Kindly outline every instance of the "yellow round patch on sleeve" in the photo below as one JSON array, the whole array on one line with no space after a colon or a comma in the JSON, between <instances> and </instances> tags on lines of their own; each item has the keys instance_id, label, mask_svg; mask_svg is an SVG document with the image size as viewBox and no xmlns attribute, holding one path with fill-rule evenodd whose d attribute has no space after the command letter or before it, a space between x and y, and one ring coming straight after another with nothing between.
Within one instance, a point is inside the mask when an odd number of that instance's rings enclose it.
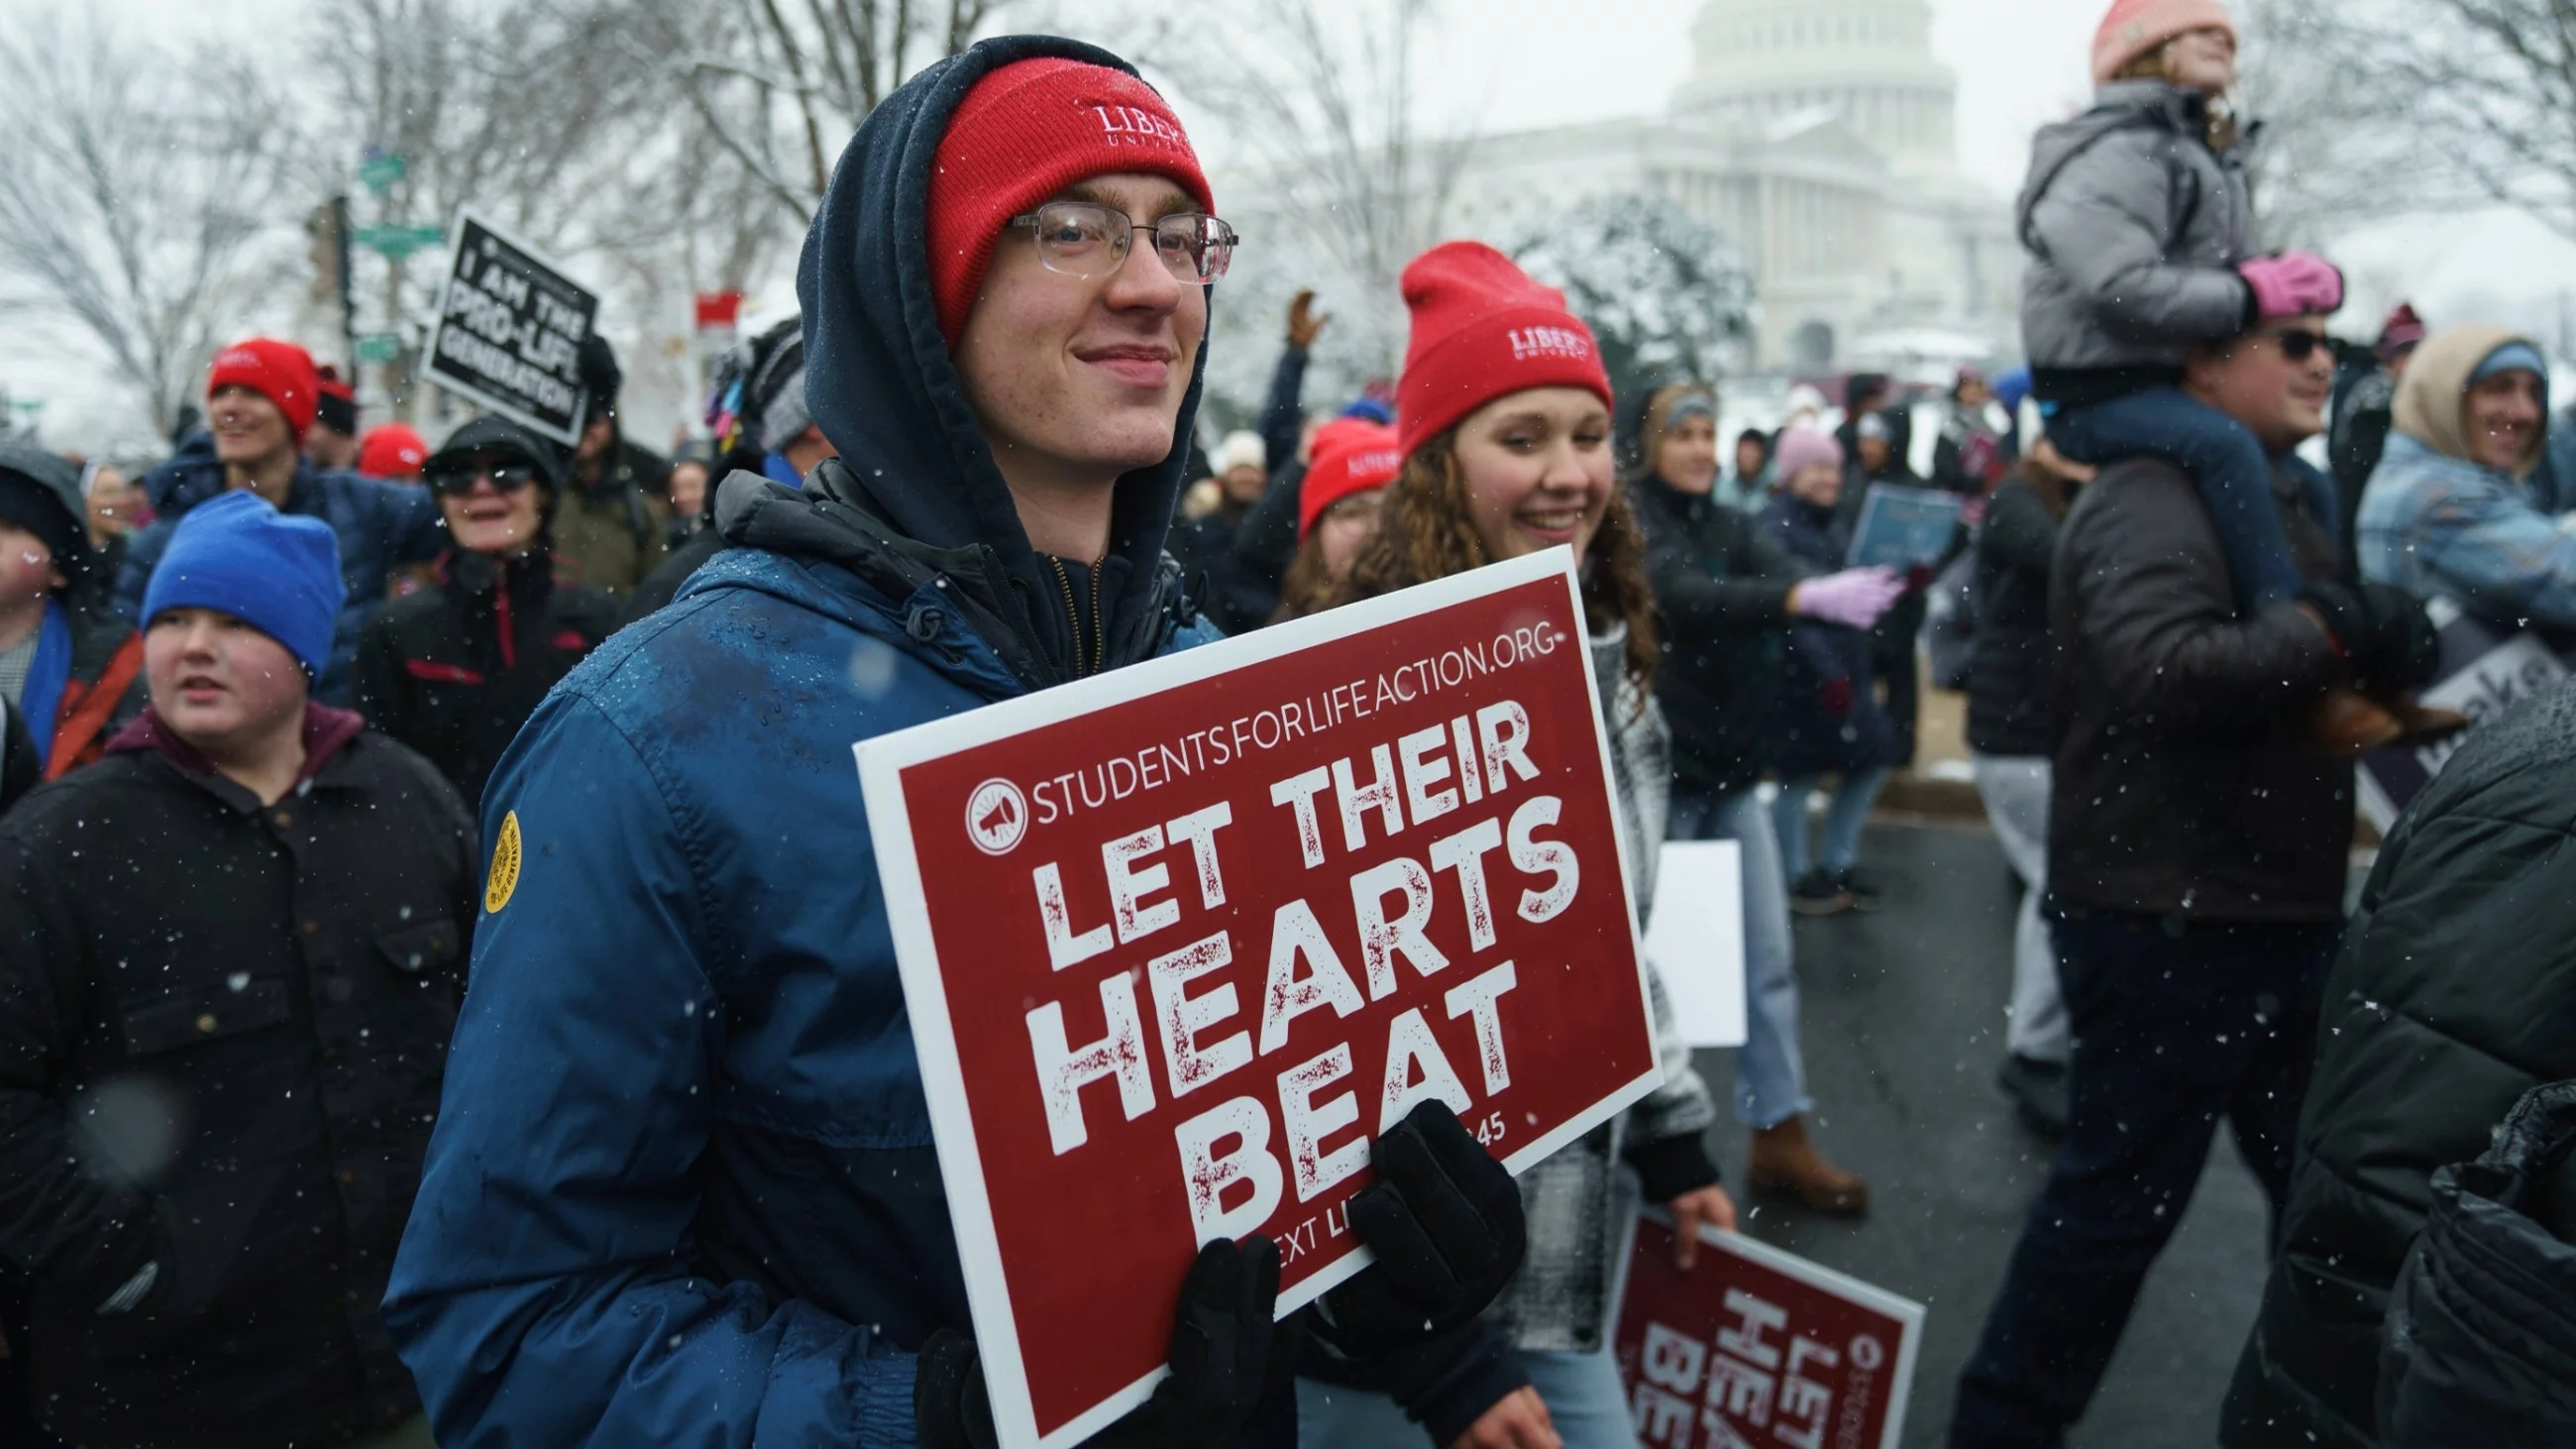
<instances>
[{"instance_id":1,"label":"yellow round patch on sleeve","mask_svg":"<svg viewBox=\"0 0 2576 1449\"><path fill-rule=\"evenodd\" d=\"M505 815L497 838L486 887L484 902L487 913L497 914L510 902L520 875L522 850L521 833L515 810Z\"/></svg>"}]
</instances>

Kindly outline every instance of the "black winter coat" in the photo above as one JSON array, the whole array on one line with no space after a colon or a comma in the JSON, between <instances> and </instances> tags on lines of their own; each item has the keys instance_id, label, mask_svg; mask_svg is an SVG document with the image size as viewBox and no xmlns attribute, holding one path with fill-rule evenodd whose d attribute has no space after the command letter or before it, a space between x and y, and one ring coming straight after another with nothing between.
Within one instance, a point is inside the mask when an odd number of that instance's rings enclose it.
<instances>
[{"instance_id":1,"label":"black winter coat","mask_svg":"<svg viewBox=\"0 0 2576 1449\"><path fill-rule=\"evenodd\" d=\"M1877 697L1871 633L1804 618L1790 623L1780 690L1765 727L1771 739L1766 762L1783 780L1809 779L1821 775L1897 764L1901 748L1897 728ZM1832 512L1809 505L1785 491L1775 494L1759 521L1785 552L1820 572L1839 569L1848 553L1849 537Z\"/></svg>"},{"instance_id":2,"label":"black winter coat","mask_svg":"<svg viewBox=\"0 0 2576 1449\"><path fill-rule=\"evenodd\" d=\"M2341 919L2354 817L2353 768L2307 743L2303 716L2343 672L2333 644L2311 617L2286 601L2240 619L2216 532L2187 472L2159 458L2132 458L2103 469L2064 524L2051 590L2056 746L2047 874L2052 892L2094 908L2210 921L2327 922ZM2310 579L2333 575L2340 558L2294 477L2276 469L2274 490L2300 571Z\"/></svg>"},{"instance_id":3,"label":"black winter coat","mask_svg":"<svg viewBox=\"0 0 2576 1449\"><path fill-rule=\"evenodd\" d=\"M0 1136L0 1254L33 1281L30 1388L55 1430L76 1443L131 1449L254 1449L337 1445L418 1413L413 1386L379 1323L379 1305L434 1121L473 919L473 829L460 801L423 759L337 710L308 713L309 781L269 807L161 736L151 713L117 738L107 759L28 795L0 826Z\"/></svg>"},{"instance_id":4,"label":"black winter coat","mask_svg":"<svg viewBox=\"0 0 2576 1449\"><path fill-rule=\"evenodd\" d=\"M362 639L355 673L357 706L374 726L430 759L471 806L506 747L555 683L622 622L623 605L603 592L556 583L550 562L542 557L503 565L486 556L466 552L446 559L441 583L387 604Z\"/></svg>"},{"instance_id":5,"label":"black winter coat","mask_svg":"<svg viewBox=\"0 0 2576 1449\"><path fill-rule=\"evenodd\" d=\"M2029 481L2010 476L1993 492L1977 539L1973 594L1976 625L1969 663L1967 733L1971 750L1995 757L2046 757L2054 752L2051 700L2054 653L2049 631L2049 581L2061 525Z\"/></svg>"},{"instance_id":6,"label":"black winter coat","mask_svg":"<svg viewBox=\"0 0 2576 1449\"><path fill-rule=\"evenodd\" d=\"M2433 1214L2399 1281L2383 1333L2379 1420L2383 1441L2394 1449L2458 1445L2564 1445L2576 1441L2576 1082L2561 1082L2529 1093L2504 1123L2495 1143L2474 1163L2445 1167L2433 1177Z\"/></svg>"},{"instance_id":7,"label":"black winter coat","mask_svg":"<svg viewBox=\"0 0 2576 1449\"><path fill-rule=\"evenodd\" d=\"M2576 753L2576 684L2566 684L2473 733L2397 824L2384 845L2326 992L2320 1051L2304 1111L2296 1173L2261 1311L2228 1397L2222 1437L2231 1448L2370 1446L2378 1375L2377 1342L2391 1285L2432 1208L2435 1170L2476 1157L2518 1097L2539 1084L2576 1076Z\"/></svg>"},{"instance_id":8,"label":"black winter coat","mask_svg":"<svg viewBox=\"0 0 2576 1449\"><path fill-rule=\"evenodd\" d=\"M1656 691L1672 734L1674 775L1683 786L1718 794L1743 790L1757 783L1766 765L1768 719L1780 689L1788 627L1787 600L1795 585L1812 572L1752 516L1705 495L1684 494L1649 474L1628 486L1647 543L1646 566L1661 622L1662 656L1655 674Z\"/></svg>"}]
</instances>

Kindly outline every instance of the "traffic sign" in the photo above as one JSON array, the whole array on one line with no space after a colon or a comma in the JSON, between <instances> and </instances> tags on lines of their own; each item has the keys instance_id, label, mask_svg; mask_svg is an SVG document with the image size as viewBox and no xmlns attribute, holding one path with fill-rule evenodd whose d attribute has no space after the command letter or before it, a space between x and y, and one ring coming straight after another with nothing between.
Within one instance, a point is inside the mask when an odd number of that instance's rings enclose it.
<instances>
[{"instance_id":1,"label":"traffic sign","mask_svg":"<svg viewBox=\"0 0 2576 1449\"><path fill-rule=\"evenodd\" d=\"M392 259L399 260L419 251L442 244L445 238L444 229L436 224L423 225L389 225L361 227L355 231L355 241Z\"/></svg>"},{"instance_id":2,"label":"traffic sign","mask_svg":"<svg viewBox=\"0 0 2576 1449\"><path fill-rule=\"evenodd\" d=\"M365 334L356 339L355 350L356 359L362 363L386 363L398 359L402 350L402 340L396 333Z\"/></svg>"},{"instance_id":3,"label":"traffic sign","mask_svg":"<svg viewBox=\"0 0 2576 1449\"><path fill-rule=\"evenodd\" d=\"M400 154L371 149L357 170L358 178L371 192L380 196L407 175L407 162Z\"/></svg>"}]
</instances>

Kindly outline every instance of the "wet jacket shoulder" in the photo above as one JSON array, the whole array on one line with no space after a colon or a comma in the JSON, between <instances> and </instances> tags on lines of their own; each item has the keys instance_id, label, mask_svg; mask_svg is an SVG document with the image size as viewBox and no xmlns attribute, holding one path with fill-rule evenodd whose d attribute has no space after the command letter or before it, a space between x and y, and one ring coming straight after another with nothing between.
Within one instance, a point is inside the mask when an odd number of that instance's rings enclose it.
<instances>
[{"instance_id":1,"label":"wet jacket shoulder","mask_svg":"<svg viewBox=\"0 0 2576 1449\"><path fill-rule=\"evenodd\" d=\"M2379 1420L2384 1441L2395 1446L2450 1444L2542 1444L2565 1438L2576 1421L2576 1082L2562 1082L2531 1092L2503 1123L2496 1140L2476 1161L2443 1168L2433 1179L2434 1211L2399 1282L2383 1332Z\"/></svg>"},{"instance_id":2,"label":"wet jacket shoulder","mask_svg":"<svg viewBox=\"0 0 2576 1449\"><path fill-rule=\"evenodd\" d=\"M2495 1126L2527 1090L2576 1075L2576 871L2576 759L2565 746L2576 725L2576 685L2563 685L2473 733L2392 830L2368 882L2344 952L2327 983L2320 1051L2305 1108L2299 1162L2262 1308L2228 1400L2226 1442L2232 1446L2369 1444L2378 1376L2378 1332L2402 1262L2433 1209L2435 1171L2485 1152Z\"/></svg>"},{"instance_id":3,"label":"wet jacket shoulder","mask_svg":"<svg viewBox=\"0 0 2576 1449\"><path fill-rule=\"evenodd\" d=\"M843 1449L912 1444L913 1354L936 1329L971 1327L851 744L1085 674L1086 652L1027 539L937 330L922 240L934 141L964 91L997 65L1042 54L1121 64L1075 42L1011 37L932 66L872 112L838 165L799 267L809 400L840 458L816 469L801 492L737 473L719 488L717 522L728 547L695 573L671 605L621 631L569 673L524 726L484 792L485 845L519 868L493 877L428 1168L385 1307L445 1447L664 1443L679 1423L704 1442ZM1162 546L1183 479L1195 384L1166 459L1117 481L1099 631L1111 669L1215 637L1183 608Z\"/></svg>"},{"instance_id":4,"label":"wet jacket shoulder","mask_svg":"<svg viewBox=\"0 0 2576 1449\"><path fill-rule=\"evenodd\" d=\"M0 826L0 1050L0 1254L32 1283L33 1384L59 1430L79 1442L225 1448L341 1442L416 1414L418 1401L374 1310L418 1179L471 930L472 828L452 791L416 756L337 711L339 745L299 789L272 805L132 741L154 729L149 716L120 736L108 759L29 794ZM65 1114L73 1097L127 1104L134 1117ZM151 1149L155 1117L177 1129Z\"/></svg>"},{"instance_id":5,"label":"wet jacket shoulder","mask_svg":"<svg viewBox=\"0 0 2576 1449\"><path fill-rule=\"evenodd\" d=\"M321 519L334 528L346 596L335 631L331 658L316 693L326 703L341 703L347 696L358 642L368 621L383 604L394 568L433 559L447 547L447 535L433 496L426 488L363 477L354 473L320 470L300 461L283 511ZM115 607L129 619L139 619L147 584L179 519L189 508L224 491L223 466L209 457L191 462L164 486L169 501L154 524L134 535L116 582Z\"/></svg>"},{"instance_id":6,"label":"wet jacket shoulder","mask_svg":"<svg viewBox=\"0 0 2576 1449\"><path fill-rule=\"evenodd\" d=\"M1646 569L1659 614L1662 654L1654 681L1672 736L1676 780L1694 788L1726 793L1758 782L1764 763L1766 717L1778 690L1789 617L1786 603L1797 582L1813 573L1751 515L1703 496L1684 495L1650 474L1633 481L1628 489L1647 542Z\"/></svg>"},{"instance_id":7,"label":"wet jacket shoulder","mask_svg":"<svg viewBox=\"0 0 2576 1449\"><path fill-rule=\"evenodd\" d=\"M2095 106L2081 116L2045 127L2035 136L2031 166L2017 208L2019 235L2031 261L2023 279L2022 322L2025 349L2036 371L2179 366L2190 342L2233 335L2249 320L2250 290L2232 268L2253 253L2252 219L2245 177L2245 144L2217 154L2205 142L2206 111L2199 99L2157 80L2115 82L2099 90Z\"/></svg>"},{"instance_id":8,"label":"wet jacket shoulder","mask_svg":"<svg viewBox=\"0 0 2576 1449\"><path fill-rule=\"evenodd\" d=\"M467 554L448 559L438 584L386 604L366 629L355 671L355 705L375 726L429 758L468 802L476 801L500 754L555 682L618 627L623 615L618 602L597 591L555 583L550 559L501 566L482 556Z\"/></svg>"},{"instance_id":9,"label":"wet jacket shoulder","mask_svg":"<svg viewBox=\"0 0 2576 1449\"><path fill-rule=\"evenodd\" d=\"M2052 891L2103 909L2217 920L2322 921L2339 918L2353 821L2353 768L2310 747L2300 731L2302 713L2338 679L2341 666L2327 636L2304 612L2285 602L2240 619L2214 528L2187 473L2161 459L2137 458L2111 465L2086 488L2064 524L2051 585L2057 787L2052 793L2049 878ZM2275 471L2274 492L2303 576L2329 577L2340 562L2292 462Z\"/></svg>"},{"instance_id":10,"label":"wet jacket shoulder","mask_svg":"<svg viewBox=\"0 0 2576 1449\"><path fill-rule=\"evenodd\" d=\"M2051 755L2054 741L2051 712L2054 653L2049 635L2048 594L2050 576L2061 524L2028 481L2010 476L1993 493L1977 536L1973 594L1976 624L1968 676L1968 740L1972 750L1995 757L2030 757Z\"/></svg>"}]
</instances>

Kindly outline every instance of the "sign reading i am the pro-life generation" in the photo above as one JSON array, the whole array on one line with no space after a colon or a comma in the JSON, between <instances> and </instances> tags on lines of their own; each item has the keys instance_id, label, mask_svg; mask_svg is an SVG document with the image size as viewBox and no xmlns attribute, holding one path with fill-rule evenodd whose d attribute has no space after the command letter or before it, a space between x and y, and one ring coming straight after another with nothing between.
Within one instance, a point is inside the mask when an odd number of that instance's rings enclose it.
<instances>
[{"instance_id":1,"label":"sign reading i am the pro-life generation","mask_svg":"<svg viewBox=\"0 0 2576 1449\"><path fill-rule=\"evenodd\" d=\"M587 400L578 365L579 346L594 327L598 298L526 247L467 213L455 227L456 245L438 305L437 321L423 355L422 371L442 387L523 424L567 448L579 443Z\"/></svg>"},{"instance_id":2,"label":"sign reading i am the pro-life generation","mask_svg":"<svg viewBox=\"0 0 2576 1449\"><path fill-rule=\"evenodd\" d=\"M1612 1343L1640 1444L1655 1449L1891 1449L1899 1446L1925 1318L1923 1306L1739 1234L1701 1227L1699 1260L1688 1274L1675 1267L1673 1225L1660 1211L1639 1217L1626 1254Z\"/></svg>"},{"instance_id":3,"label":"sign reading i am the pro-life generation","mask_svg":"<svg viewBox=\"0 0 2576 1449\"><path fill-rule=\"evenodd\" d=\"M1345 1206L1369 1181L1369 1142L1423 1101L1441 1101L1514 1173L1527 1169L1661 1081L1572 555L1561 548L858 744L856 754L980 1351L1003 1444L1019 1449L1079 1442L1143 1400L1163 1374L1179 1286L1200 1243L1262 1232L1281 1246L1283 1316L1367 1266Z\"/></svg>"}]
</instances>

